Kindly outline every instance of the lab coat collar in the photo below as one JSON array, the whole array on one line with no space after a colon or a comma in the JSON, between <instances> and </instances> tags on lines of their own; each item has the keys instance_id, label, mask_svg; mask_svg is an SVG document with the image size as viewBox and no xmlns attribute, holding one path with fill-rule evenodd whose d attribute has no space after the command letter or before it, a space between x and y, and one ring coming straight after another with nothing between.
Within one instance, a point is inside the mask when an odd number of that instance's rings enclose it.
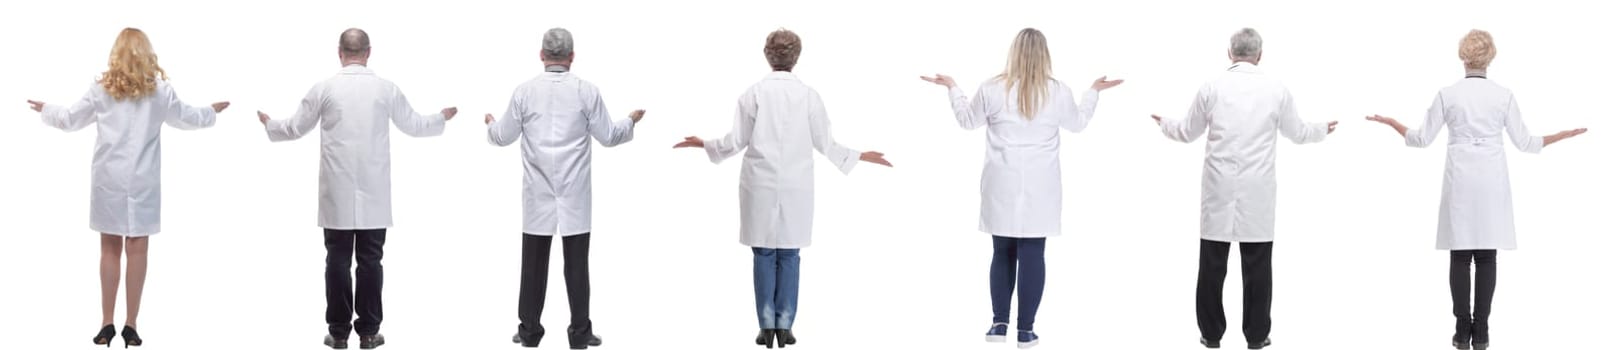
<instances>
[{"instance_id":1,"label":"lab coat collar","mask_svg":"<svg viewBox=\"0 0 1614 350\"><path fill-rule=\"evenodd\" d=\"M564 73L569 72L569 67L563 65L556 64L552 65L545 65L545 72L554 73Z\"/></svg>"},{"instance_id":2,"label":"lab coat collar","mask_svg":"<svg viewBox=\"0 0 1614 350\"><path fill-rule=\"evenodd\" d=\"M1227 69L1231 72L1250 73L1263 73L1259 66L1253 63L1245 62L1239 61L1241 62L1236 62Z\"/></svg>"},{"instance_id":3,"label":"lab coat collar","mask_svg":"<svg viewBox=\"0 0 1614 350\"><path fill-rule=\"evenodd\" d=\"M773 71L766 76L765 79L770 80L798 80L796 76L793 73L785 71Z\"/></svg>"},{"instance_id":4,"label":"lab coat collar","mask_svg":"<svg viewBox=\"0 0 1614 350\"><path fill-rule=\"evenodd\" d=\"M373 74L372 70L365 66L360 64L350 64L343 67L341 71L342 74Z\"/></svg>"}]
</instances>

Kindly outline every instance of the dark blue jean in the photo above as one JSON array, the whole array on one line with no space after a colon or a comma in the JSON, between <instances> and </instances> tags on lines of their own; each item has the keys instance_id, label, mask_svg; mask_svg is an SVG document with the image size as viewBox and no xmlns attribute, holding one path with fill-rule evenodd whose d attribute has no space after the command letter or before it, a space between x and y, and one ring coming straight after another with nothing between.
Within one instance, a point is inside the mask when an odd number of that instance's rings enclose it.
<instances>
[{"instance_id":1,"label":"dark blue jean","mask_svg":"<svg viewBox=\"0 0 1614 350\"><path fill-rule=\"evenodd\" d=\"M993 235L992 239L994 252L990 270L990 281L993 317L993 323L1008 323L1010 314L1010 303L1018 279L1020 293L1017 330L1032 331L1037 310L1041 300L1045 284L1045 265L1044 254L1046 238L1014 238Z\"/></svg>"},{"instance_id":2,"label":"dark blue jean","mask_svg":"<svg viewBox=\"0 0 1614 350\"><path fill-rule=\"evenodd\" d=\"M784 249L752 248L754 256L754 288L758 321L760 329L791 329L795 317L798 297L800 273L800 249Z\"/></svg>"}]
</instances>

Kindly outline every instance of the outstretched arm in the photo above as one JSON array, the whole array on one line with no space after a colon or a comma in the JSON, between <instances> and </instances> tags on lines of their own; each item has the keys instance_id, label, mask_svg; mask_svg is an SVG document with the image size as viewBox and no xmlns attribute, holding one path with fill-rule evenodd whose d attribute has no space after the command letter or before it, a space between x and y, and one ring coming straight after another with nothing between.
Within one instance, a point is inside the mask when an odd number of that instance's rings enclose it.
<instances>
[{"instance_id":1,"label":"outstretched arm","mask_svg":"<svg viewBox=\"0 0 1614 350\"><path fill-rule=\"evenodd\" d=\"M428 115L422 115L415 111L402 92L395 90L390 105L392 109L389 113L394 125L405 134L414 137L428 137L441 135L445 128L445 122L452 119L457 113L457 107L444 108L440 113Z\"/></svg>"},{"instance_id":2,"label":"outstretched arm","mask_svg":"<svg viewBox=\"0 0 1614 350\"><path fill-rule=\"evenodd\" d=\"M832 135L830 124L825 107L818 95L814 93L811 101L812 105L809 120L814 148L831 162L844 174L849 173L859 160L884 165L890 167L890 163L883 158L883 154L878 152L858 152L844 146L835 141Z\"/></svg>"},{"instance_id":3,"label":"outstretched arm","mask_svg":"<svg viewBox=\"0 0 1614 350\"><path fill-rule=\"evenodd\" d=\"M594 100L590 107L585 108L584 113L588 123L588 128L593 138L603 146L611 147L633 140L634 130L639 117L643 115L643 110L634 111L629 118L612 121L602 99L597 92L593 96Z\"/></svg>"},{"instance_id":4,"label":"outstretched arm","mask_svg":"<svg viewBox=\"0 0 1614 350\"><path fill-rule=\"evenodd\" d=\"M163 121L169 126L184 130L191 130L212 127L216 121L217 114L229 106L229 102L217 102L208 107L198 107L185 104L178 96L171 86L162 83L162 87L159 91L162 95L162 100L168 111L168 117Z\"/></svg>"},{"instance_id":5,"label":"outstretched arm","mask_svg":"<svg viewBox=\"0 0 1614 350\"><path fill-rule=\"evenodd\" d=\"M94 108L98 101L102 87L98 84L94 84L91 88L80 100L69 106L50 105L40 101L28 100L31 109L41 113L42 122L50 126L68 132L79 130L95 122Z\"/></svg>"},{"instance_id":6,"label":"outstretched arm","mask_svg":"<svg viewBox=\"0 0 1614 350\"><path fill-rule=\"evenodd\" d=\"M1205 89L1201 89L1191 105L1186 120L1166 119L1156 115L1151 116L1160 127L1163 134L1169 139L1185 143L1193 142L1205 132L1208 125L1210 97Z\"/></svg>"},{"instance_id":7,"label":"outstretched arm","mask_svg":"<svg viewBox=\"0 0 1614 350\"><path fill-rule=\"evenodd\" d=\"M1588 129L1582 128L1567 130L1541 137L1531 136L1528 129L1522 120L1520 110L1515 100L1510 97L1508 112L1504 122L1508 135L1518 149L1530 153L1537 153L1544 147L1575 136L1585 133Z\"/></svg>"},{"instance_id":8,"label":"outstretched arm","mask_svg":"<svg viewBox=\"0 0 1614 350\"><path fill-rule=\"evenodd\" d=\"M961 127L967 130L971 130L985 126L993 115L1001 108L983 94L984 87L978 90L973 100L966 95L964 91L957 87L956 82L949 76L938 74L933 77L921 76L921 79L948 88L950 105L954 112L957 121Z\"/></svg>"},{"instance_id":9,"label":"outstretched arm","mask_svg":"<svg viewBox=\"0 0 1614 350\"><path fill-rule=\"evenodd\" d=\"M734 155L748 147L753 130L757 108L753 94L748 90L738 101L735 113L735 118L731 132L720 139L709 142L694 136L689 136L682 142L675 144L674 148L688 148L697 147L704 148L713 163L719 163L725 159Z\"/></svg>"},{"instance_id":10,"label":"outstretched arm","mask_svg":"<svg viewBox=\"0 0 1614 350\"><path fill-rule=\"evenodd\" d=\"M1081 132L1087 127L1094 116L1100 92L1119 85L1125 80L1109 80L1105 77L1100 77L1092 83L1091 87L1083 92L1081 102L1077 103L1073 96L1068 94L1054 98L1060 109L1061 127L1071 132Z\"/></svg>"},{"instance_id":11,"label":"outstretched arm","mask_svg":"<svg viewBox=\"0 0 1614 350\"><path fill-rule=\"evenodd\" d=\"M260 122L264 124L269 138L272 142L295 140L304 136L318 125L323 112L325 103L322 86L317 86L309 90L301 101L298 109L292 118L275 120L270 118L266 113L258 112Z\"/></svg>"},{"instance_id":12,"label":"outstretched arm","mask_svg":"<svg viewBox=\"0 0 1614 350\"><path fill-rule=\"evenodd\" d=\"M1319 142L1334 131L1337 125L1337 121L1332 121L1325 123L1306 123L1300 119L1298 113L1290 95L1285 90L1283 101L1279 111L1278 124L1280 134L1297 144L1303 144Z\"/></svg>"},{"instance_id":13,"label":"outstretched arm","mask_svg":"<svg viewBox=\"0 0 1614 350\"><path fill-rule=\"evenodd\" d=\"M523 135L525 122L523 119L525 114L522 110L524 105L523 96L519 88L511 97L503 118L495 119L492 114L487 114L484 121L488 126L487 132L489 143L499 147L507 146L513 143Z\"/></svg>"}]
</instances>

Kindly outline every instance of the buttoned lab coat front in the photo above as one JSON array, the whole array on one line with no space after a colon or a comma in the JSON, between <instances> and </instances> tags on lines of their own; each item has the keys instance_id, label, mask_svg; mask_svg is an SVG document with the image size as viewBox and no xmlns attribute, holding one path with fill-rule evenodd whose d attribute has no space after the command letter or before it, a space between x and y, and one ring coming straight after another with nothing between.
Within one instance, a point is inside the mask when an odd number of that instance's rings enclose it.
<instances>
[{"instance_id":1,"label":"buttoned lab coat front","mask_svg":"<svg viewBox=\"0 0 1614 350\"><path fill-rule=\"evenodd\" d=\"M781 249L805 248L811 244L814 198L813 151L823 154L842 173L849 173L859 160L860 153L837 143L831 135L830 126L823 103L818 93L789 72L772 72L745 92L739 99L732 131L723 138L705 141L705 148L711 161L717 163L740 152L745 152L741 169L739 197L741 214L740 243L751 247Z\"/></svg>"},{"instance_id":2,"label":"buttoned lab coat front","mask_svg":"<svg viewBox=\"0 0 1614 350\"><path fill-rule=\"evenodd\" d=\"M1328 133L1326 123L1305 123L1299 117L1291 95L1285 86L1253 64L1240 62L1234 65L1219 77L1203 85L1190 108L1186 120L1161 119L1161 129L1168 138L1181 142L1191 142L1208 132L1202 182L1201 239L1222 242L1270 242L1274 240L1276 197L1276 135L1282 135L1298 145L1322 141Z\"/></svg>"},{"instance_id":3,"label":"buttoned lab coat front","mask_svg":"<svg viewBox=\"0 0 1614 350\"><path fill-rule=\"evenodd\" d=\"M418 137L442 135L446 118L440 113L425 115L416 113L399 88L363 65L347 65L338 74L310 88L293 118L270 120L266 125L267 137L276 142L299 139L319 125L321 132L321 151L318 225L323 228L348 230L389 228L392 224L391 197L389 123L407 135Z\"/></svg>"},{"instance_id":4,"label":"buttoned lab coat front","mask_svg":"<svg viewBox=\"0 0 1614 350\"><path fill-rule=\"evenodd\" d=\"M166 81L159 79L153 92L142 97L119 101L110 96L99 83L93 84L80 100L67 106L45 104L41 114L44 124L66 131L76 131L93 124L98 124L95 151L92 162L90 228L98 232L131 237L148 236L160 232L161 186L161 153L160 132L164 124L183 130L206 128L215 124L216 112L209 106L198 107L185 104Z\"/></svg>"},{"instance_id":5,"label":"buttoned lab coat front","mask_svg":"<svg viewBox=\"0 0 1614 350\"><path fill-rule=\"evenodd\" d=\"M1502 133L1506 133L1516 148L1526 153L1539 153L1543 146L1543 137L1531 136L1522 120L1519 107L1511 91L1487 79L1471 77L1440 90L1428 111L1422 128L1406 130L1406 145L1414 147L1425 147L1433 143L1443 127L1450 130L1438 222L1436 249L1449 250L1492 249L1516 249L1516 243L1511 191Z\"/></svg>"},{"instance_id":6,"label":"buttoned lab coat front","mask_svg":"<svg viewBox=\"0 0 1614 350\"><path fill-rule=\"evenodd\" d=\"M981 204L978 230L997 236L1024 238L1052 237L1061 234L1062 188L1060 157L1060 128L1076 133L1084 130L1094 115L1099 94L1096 90L1085 89L1080 103L1073 97L1073 88L1057 80L1049 80L1049 95L1035 117L1027 120L1019 111L1019 91L1009 91L1003 79L999 78L980 85L972 101L960 88L949 88L951 104L959 125L970 130L986 126L987 148L981 182Z\"/></svg>"},{"instance_id":7,"label":"buttoned lab coat front","mask_svg":"<svg viewBox=\"0 0 1614 350\"><path fill-rule=\"evenodd\" d=\"M633 140L634 123L628 118L612 121L597 87L571 73L550 71L520 85L513 94L504 116L488 126L488 142L498 146L506 146L520 140L524 169L523 194L524 232L528 234L567 236L591 232L592 195L591 166L591 139L598 141L602 146L611 147Z\"/></svg>"}]
</instances>

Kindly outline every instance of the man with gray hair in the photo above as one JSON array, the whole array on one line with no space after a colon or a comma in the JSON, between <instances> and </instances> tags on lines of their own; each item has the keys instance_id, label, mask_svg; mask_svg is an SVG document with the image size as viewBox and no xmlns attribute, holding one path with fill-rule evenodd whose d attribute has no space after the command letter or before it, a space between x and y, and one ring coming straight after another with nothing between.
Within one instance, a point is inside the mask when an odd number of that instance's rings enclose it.
<instances>
[{"instance_id":1,"label":"man with gray hair","mask_svg":"<svg viewBox=\"0 0 1614 350\"><path fill-rule=\"evenodd\" d=\"M517 87L502 118L485 115L489 142L502 148L520 140L524 165L522 258L518 312L520 323L513 341L525 347L537 347L545 332L540 323L546 293L552 237L561 236L564 265L564 275L571 314L567 337L571 349L585 349L602 343L593 332L589 311L589 283L588 254L592 215L591 139L608 148L633 140L634 127L644 114L643 110L633 110L628 119L612 120L597 87L569 72L574 58L572 35L564 28L552 28L545 33L540 57L545 66L545 72Z\"/></svg>"},{"instance_id":2,"label":"man with gray hair","mask_svg":"<svg viewBox=\"0 0 1614 350\"><path fill-rule=\"evenodd\" d=\"M436 114L422 115L416 112L395 84L378 76L366 66L370 52L370 39L365 31L354 28L343 32L339 40L339 55L343 68L338 74L319 83L309 90L291 119L274 120L262 112L257 113L272 142L300 139L319 125L321 132L321 150L318 224L323 228L327 253L325 278L327 302L326 317L330 332L323 342L334 349L346 349L349 332L359 333L361 349L372 349L385 343L378 330L382 319L382 257L386 231L392 225L391 196L389 122L407 135L417 137L437 136L443 134L445 122L456 115L458 109L449 107ZM357 285L354 289L350 267L357 257ZM356 310L359 319L352 320Z\"/></svg>"},{"instance_id":3,"label":"man with gray hair","mask_svg":"<svg viewBox=\"0 0 1614 350\"><path fill-rule=\"evenodd\" d=\"M1201 87L1184 120L1154 118L1169 139L1186 143L1208 133L1202 181L1201 236L1196 308L1202 346L1216 349L1227 327L1222 304L1222 293L1231 243L1238 242L1240 247L1244 300L1243 333L1250 349L1261 349L1270 345L1272 276L1271 258L1274 235L1276 188L1275 165L1276 133L1298 144L1319 142L1334 130L1337 122L1305 123L1299 118L1290 93L1281 82L1263 73L1257 65L1262 57L1262 39L1254 29L1243 28L1231 37L1228 57L1233 63L1224 74Z\"/></svg>"}]
</instances>

